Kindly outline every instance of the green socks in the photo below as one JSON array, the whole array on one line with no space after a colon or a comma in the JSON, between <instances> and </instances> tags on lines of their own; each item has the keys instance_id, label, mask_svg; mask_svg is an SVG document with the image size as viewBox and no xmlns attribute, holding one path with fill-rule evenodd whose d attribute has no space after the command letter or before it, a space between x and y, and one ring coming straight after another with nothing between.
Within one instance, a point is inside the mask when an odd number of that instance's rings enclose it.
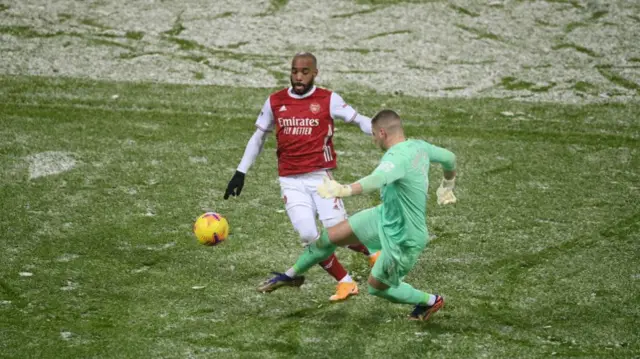
<instances>
[{"instance_id":1,"label":"green socks","mask_svg":"<svg viewBox=\"0 0 640 359\"><path fill-rule=\"evenodd\" d=\"M420 304L427 304L431 295L416 289L403 281L398 287L391 287L381 291L370 286L367 291L371 294L388 300L394 303L413 304L413 305Z\"/></svg>"},{"instance_id":2,"label":"green socks","mask_svg":"<svg viewBox=\"0 0 640 359\"><path fill-rule=\"evenodd\" d=\"M323 229L319 239L305 248L305 249L294 265L293 268L297 274L301 274L305 272L315 265L327 258L333 253L337 247L336 245L330 242L326 229Z\"/></svg>"}]
</instances>

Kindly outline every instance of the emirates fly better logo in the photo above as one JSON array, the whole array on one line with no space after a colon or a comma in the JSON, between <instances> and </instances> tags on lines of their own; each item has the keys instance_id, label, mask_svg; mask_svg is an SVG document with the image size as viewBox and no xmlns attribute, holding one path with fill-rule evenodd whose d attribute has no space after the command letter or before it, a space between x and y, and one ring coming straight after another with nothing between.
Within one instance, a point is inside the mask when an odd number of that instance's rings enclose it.
<instances>
[{"instance_id":1,"label":"emirates fly better logo","mask_svg":"<svg viewBox=\"0 0 640 359\"><path fill-rule=\"evenodd\" d=\"M281 130L283 134L292 135L311 135L313 128L319 126L319 119L311 118L303 118L294 117L290 118L277 118L278 126Z\"/></svg>"}]
</instances>

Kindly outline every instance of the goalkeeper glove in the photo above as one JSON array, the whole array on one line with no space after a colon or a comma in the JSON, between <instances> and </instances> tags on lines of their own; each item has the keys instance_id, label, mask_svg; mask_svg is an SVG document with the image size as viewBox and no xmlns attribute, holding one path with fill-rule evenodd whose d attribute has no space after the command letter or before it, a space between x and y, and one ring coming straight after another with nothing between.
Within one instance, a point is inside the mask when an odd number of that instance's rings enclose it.
<instances>
[{"instance_id":1,"label":"goalkeeper glove","mask_svg":"<svg viewBox=\"0 0 640 359\"><path fill-rule=\"evenodd\" d=\"M228 184L228 185L224 194L224 198L225 200L229 198L229 196L239 196L242 190L244 183L245 174L237 170L234 175Z\"/></svg>"},{"instance_id":2,"label":"goalkeeper glove","mask_svg":"<svg viewBox=\"0 0 640 359\"><path fill-rule=\"evenodd\" d=\"M443 179L436 193L437 195L437 202L439 205L443 205L456 203L456 198L453 191L455 184L455 178L451 179L452 180Z\"/></svg>"},{"instance_id":3,"label":"goalkeeper glove","mask_svg":"<svg viewBox=\"0 0 640 359\"><path fill-rule=\"evenodd\" d=\"M333 179L332 181L329 177L325 176L323 178L323 183L318 186L317 191L322 198L326 198L347 197L352 195L352 189L350 185L342 185Z\"/></svg>"}]
</instances>

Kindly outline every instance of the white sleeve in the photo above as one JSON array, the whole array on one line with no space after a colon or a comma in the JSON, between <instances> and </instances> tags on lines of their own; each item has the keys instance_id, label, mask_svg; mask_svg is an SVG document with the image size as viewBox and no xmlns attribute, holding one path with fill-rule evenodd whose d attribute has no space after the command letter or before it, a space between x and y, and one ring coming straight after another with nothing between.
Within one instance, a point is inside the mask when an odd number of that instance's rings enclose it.
<instances>
[{"instance_id":1,"label":"white sleeve","mask_svg":"<svg viewBox=\"0 0 640 359\"><path fill-rule=\"evenodd\" d=\"M239 172L246 173L255 161L257 157L262 151L268 132L264 131L259 127L258 127L248 142L246 147L241 161L237 169Z\"/></svg>"},{"instance_id":2,"label":"white sleeve","mask_svg":"<svg viewBox=\"0 0 640 359\"><path fill-rule=\"evenodd\" d=\"M264 132L269 132L273 130L274 124L274 119L272 109L271 110L270 98L267 98L256 121L255 125Z\"/></svg>"},{"instance_id":3,"label":"white sleeve","mask_svg":"<svg viewBox=\"0 0 640 359\"><path fill-rule=\"evenodd\" d=\"M332 92L330 102L330 114L333 119L340 119L348 123L353 123L357 124L364 133L368 134L372 134L371 123L371 119L365 116L358 114L356 110L346 103L341 96L334 92Z\"/></svg>"},{"instance_id":4,"label":"white sleeve","mask_svg":"<svg viewBox=\"0 0 640 359\"><path fill-rule=\"evenodd\" d=\"M359 114L358 113L353 121L353 123L358 124L363 133L370 135L372 134L372 129L371 118Z\"/></svg>"}]
</instances>

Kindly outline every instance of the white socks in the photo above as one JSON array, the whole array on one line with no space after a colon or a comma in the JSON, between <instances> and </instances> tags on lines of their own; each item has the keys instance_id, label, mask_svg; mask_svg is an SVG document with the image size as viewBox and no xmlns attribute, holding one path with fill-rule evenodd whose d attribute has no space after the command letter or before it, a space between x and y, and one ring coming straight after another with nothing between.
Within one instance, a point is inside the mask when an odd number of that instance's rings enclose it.
<instances>
[{"instance_id":1,"label":"white socks","mask_svg":"<svg viewBox=\"0 0 640 359\"><path fill-rule=\"evenodd\" d=\"M291 278L297 277L296 276L297 274L293 267L292 267L286 271L285 274L286 275Z\"/></svg>"}]
</instances>

